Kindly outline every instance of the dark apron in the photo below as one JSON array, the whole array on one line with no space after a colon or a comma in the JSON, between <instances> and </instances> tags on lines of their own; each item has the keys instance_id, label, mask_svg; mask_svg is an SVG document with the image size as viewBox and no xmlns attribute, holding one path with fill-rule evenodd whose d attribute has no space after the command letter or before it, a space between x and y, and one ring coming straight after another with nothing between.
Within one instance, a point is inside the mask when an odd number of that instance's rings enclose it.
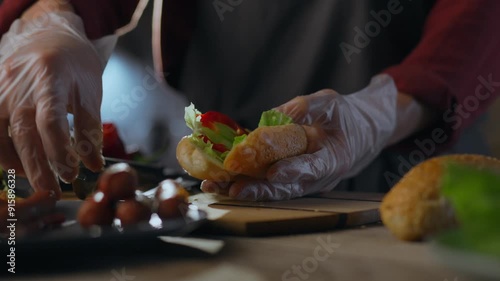
<instances>
[{"instance_id":1,"label":"dark apron","mask_svg":"<svg viewBox=\"0 0 500 281\"><path fill-rule=\"evenodd\" d=\"M197 26L184 62L178 88L202 111L217 110L230 115L243 125L252 128L256 126L261 112L284 103L296 96L313 93L324 88L331 88L342 94L348 94L359 90L366 86L372 77L388 67L399 63L409 54L419 41L424 23L434 1L388 1L361 0L357 1L310 0L270 1L266 0L198 1ZM408 156L392 151L385 151L359 175L340 184L336 189L382 192L387 191L401 174L409 169L403 159ZM388 8L389 3L399 3L399 5ZM481 150L476 140L475 148Z\"/></svg>"}]
</instances>

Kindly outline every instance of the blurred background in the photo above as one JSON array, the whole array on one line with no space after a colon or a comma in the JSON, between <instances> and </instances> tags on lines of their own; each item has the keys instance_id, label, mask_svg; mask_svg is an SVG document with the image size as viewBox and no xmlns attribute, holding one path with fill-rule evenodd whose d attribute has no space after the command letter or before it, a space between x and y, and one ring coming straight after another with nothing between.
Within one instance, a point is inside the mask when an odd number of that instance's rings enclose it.
<instances>
[{"instance_id":1,"label":"blurred background","mask_svg":"<svg viewBox=\"0 0 500 281\"><path fill-rule=\"evenodd\" d=\"M158 82L152 83L153 79L152 42L151 44L153 3L150 1L137 27L132 31L119 39L118 46L107 67L104 76L104 98L102 108L103 120L116 123L120 134L129 152L138 149L148 155L157 156L161 163L175 169L178 167L175 157L175 147L178 140L184 135L189 133L183 119L184 107L188 102L182 95L171 88ZM468 133L472 138L477 133L485 135L492 155L500 157L500 132L498 124L500 120L500 100L496 101L484 118L479 132Z\"/></svg>"},{"instance_id":2,"label":"blurred background","mask_svg":"<svg viewBox=\"0 0 500 281\"><path fill-rule=\"evenodd\" d=\"M136 29L120 38L116 49L106 67L103 77L103 87L104 95L101 109L103 122L116 124L115 125L128 153L140 152L149 162L154 162L173 170L181 170L175 158L175 149L178 142L182 137L190 133L184 121L184 107L189 103L182 95L161 81L155 79L152 54L152 12L153 4L151 0L146 10Z\"/></svg>"},{"instance_id":3,"label":"blurred background","mask_svg":"<svg viewBox=\"0 0 500 281\"><path fill-rule=\"evenodd\" d=\"M482 133L486 135L489 144L492 152L492 156L500 157L500 128L499 124L500 120L500 99L498 99L489 110L486 123L482 128Z\"/></svg>"}]
</instances>

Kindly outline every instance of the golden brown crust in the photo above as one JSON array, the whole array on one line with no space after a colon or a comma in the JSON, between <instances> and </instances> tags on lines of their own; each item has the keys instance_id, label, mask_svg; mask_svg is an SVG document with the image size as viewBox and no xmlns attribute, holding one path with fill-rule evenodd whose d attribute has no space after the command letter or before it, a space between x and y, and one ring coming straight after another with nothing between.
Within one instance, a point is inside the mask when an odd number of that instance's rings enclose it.
<instances>
[{"instance_id":1,"label":"golden brown crust","mask_svg":"<svg viewBox=\"0 0 500 281\"><path fill-rule=\"evenodd\" d=\"M235 175L228 172L223 169L222 165L209 157L200 149L190 141L189 137L183 137L179 143L176 150L176 157L181 167L191 176L201 180L210 180L222 182L225 181L232 181Z\"/></svg>"},{"instance_id":2,"label":"golden brown crust","mask_svg":"<svg viewBox=\"0 0 500 281\"><path fill-rule=\"evenodd\" d=\"M207 156L202 150L198 148L190 141L188 137L184 137L178 144L176 154L178 161L183 169L187 171L191 176L202 180L206 179L221 182L232 181L241 176L249 176L255 178L265 178L267 170L272 164L281 159L298 155L304 153L307 148L307 138L304 130L302 126L294 124L289 125L262 127L258 128L249 134L243 142L233 147L227 156L223 164L218 163L213 159Z\"/></svg>"},{"instance_id":3,"label":"golden brown crust","mask_svg":"<svg viewBox=\"0 0 500 281\"><path fill-rule=\"evenodd\" d=\"M296 156L305 152L307 148L307 138L304 130L301 125L293 124L288 125L260 127L250 133L244 141L234 147L227 156L224 162L224 169L237 174L241 174L255 178L265 178L267 171L272 164L279 160L290 157Z\"/></svg>"},{"instance_id":4,"label":"golden brown crust","mask_svg":"<svg viewBox=\"0 0 500 281\"><path fill-rule=\"evenodd\" d=\"M462 154L456 154L432 158L414 167L400 180L384 198L380 208L381 216L383 222L397 238L404 240L419 240L438 231L448 228L456 224L456 220L452 209L449 203L440 193L441 183L444 168L446 163L451 162L471 165L480 169L489 169L500 171L500 160L482 155Z\"/></svg>"}]
</instances>

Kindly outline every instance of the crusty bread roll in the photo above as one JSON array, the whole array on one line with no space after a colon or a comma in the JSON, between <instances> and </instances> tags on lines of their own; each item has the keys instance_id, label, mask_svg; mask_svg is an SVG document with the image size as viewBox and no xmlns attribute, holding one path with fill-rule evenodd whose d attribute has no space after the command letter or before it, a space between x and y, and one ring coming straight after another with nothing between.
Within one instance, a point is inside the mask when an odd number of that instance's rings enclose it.
<instances>
[{"instance_id":1,"label":"crusty bread roll","mask_svg":"<svg viewBox=\"0 0 500 281\"><path fill-rule=\"evenodd\" d=\"M181 139L177 146L176 153L177 160L182 168L191 176L198 179L204 180L204 179L216 181L232 181L236 175L225 171L222 164L218 160L211 157L206 154L192 142L189 136L186 136Z\"/></svg>"},{"instance_id":2,"label":"crusty bread roll","mask_svg":"<svg viewBox=\"0 0 500 281\"><path fill-rule=\"evenodd\" d=\"M441 230L449 228L457 224L453 209L450 204L440 193L442 177L446 163L452 162L471 165L480 169L489 169L500 171L500 160L482 155L457 154L436 157L425 161L412 168L386 195L383 200L380 209L381 217L384 224L398 239L411 241L420 240Z\"/></svg>"},{"instance_id":3,"label":"crusty bread roll","mask_svg":"<svg viewBox=\"0 0 500 281\"><path fill-rule=\"evenodd\" d=\"M183 138L179 143L177 147L176 155L180 165L184 169L193 177L204 180L206 179L220 182L231 181L238 177L245 176L255 178L265 178L267 171L271 165L279 160L290 157L296 156L305 152L307 148L307 139L305 131L302 126L295 124L287 124L289 125L271 126L266 126L260 127L248 134L244 141L236 145L230 150L223 163L209 156L199 148L187 137Z\"/></svg>"}]
</instances>

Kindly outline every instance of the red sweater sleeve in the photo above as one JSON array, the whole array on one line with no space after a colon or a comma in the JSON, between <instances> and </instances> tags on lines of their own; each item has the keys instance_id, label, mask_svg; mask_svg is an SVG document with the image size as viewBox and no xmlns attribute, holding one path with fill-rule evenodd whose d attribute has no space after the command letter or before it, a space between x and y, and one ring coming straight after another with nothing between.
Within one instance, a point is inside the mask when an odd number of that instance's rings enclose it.
<instances>
[{"instance_id":1,"label":"red sweater sleeve","mask_svg":"<svg viewBox=\"0 0 500 281\"><path fill-rule=\"evenodd\" d=\"M76 13L82 18L84 23L86 32L89 39L96 39L111 34L120 29L125 27L133 22L138 20L147 0L72 0L70 1L74 8ZM23 12L31 6L37 0L4 0L0 7L0 36L7 32L12 22L21 16Z\"/></svg>"},{"instance_id":2,"label":"red sweater sleeve","mask_svg":"<svg viewBox=\"0 0 500 281\"><path fill-rule=\"evenodd\" d=\"M132 22L136 22L140 16L148 0L70 0L77 14L83 19L87 35L91 39L96 39L113 33L117 30L123 28Z\"/></svg>"},{"instance_id":3,"label":"red sweater sleeve","mask_svg":"<svg viewBox=\"0 0 500 281\"><path fill-rule=\"evenodd\" d=\"M37 0L4 0L0 5L0 37L9 30L10 27L13 22L22 15L22 13L32 5Z\"/></svg>"},{"instance_id":4,"label":"red sweater sleeve","mask_svg":"<svg viewBox=\"0 0 500 281\"><path fill-rule=\"evenodd\" d=\"M481 115L500 93L500 38L496 30L500 25L500 1L492 0L437 0L425 24L421 41L407 58L400 64L384 70L394 78L399 91L412 95L417 99L440 112L438 124L416 138L432 138L432 130L441 129L445 131L446 142L442 136L436 143L443 149L454 143L460 135L461 131L473 122ZM415 138L406 140L413 145Z\"/></svg>"}]
</instances>

